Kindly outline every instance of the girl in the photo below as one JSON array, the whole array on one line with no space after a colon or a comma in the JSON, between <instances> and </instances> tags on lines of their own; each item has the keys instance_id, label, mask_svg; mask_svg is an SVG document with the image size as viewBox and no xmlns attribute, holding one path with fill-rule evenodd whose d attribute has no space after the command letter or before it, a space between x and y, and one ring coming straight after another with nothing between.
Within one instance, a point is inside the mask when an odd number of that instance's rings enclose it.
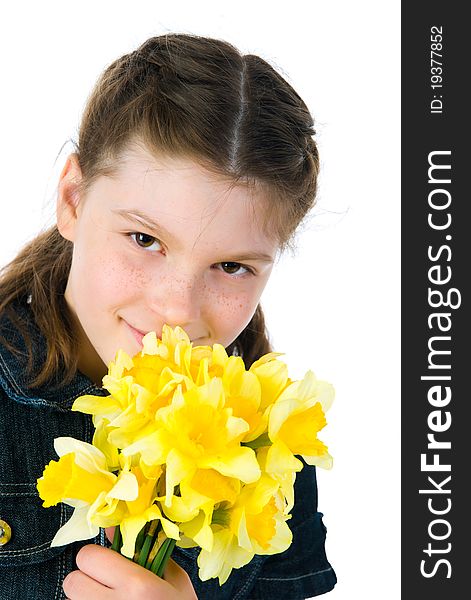
<instances>
[{"instance_id":1,"label":"girl","mask_svg":"<svg viewBox=\"0 0 471 600\"><path fill-rule=\"evenodd\" d=\"M197 549L176 549L162 579L111 550L103 532L93 543L81 542L51 549L50 540L71 515L68 505L43 510L34 485L45 464L55 457L53 438L66 435L91 442L93 427L89 416L69 410L75 398L83 394L106 394L100 383L118 347L132 355L139 351L143 335L153 329L159 336L164 324L182 326L196 345L222 343L229 353L242 355L248 368L261 355L271 350L259 301L278 252L286 247L302 218L314 204L319 163L311 115L300 97L272 67L256 55L241 55L232 45L218 40L184 34L168 34L149 39L135 51L116 60L101 75L84 110L75 152L68 157L58 184L57 225L38 236L3 270L0 293L0 433L3 449L0 458L0 554L2 598L72 599L230 599L282 597L297 600L331 591L337 580L324 552L325 529L317 505L315 468L306 466L298 475L292 520L293 543L285 553L268 557L257 556L245 567L234 571L222 589L216 580L201 582L197 575Z\"/></svg>"}]
</instances>

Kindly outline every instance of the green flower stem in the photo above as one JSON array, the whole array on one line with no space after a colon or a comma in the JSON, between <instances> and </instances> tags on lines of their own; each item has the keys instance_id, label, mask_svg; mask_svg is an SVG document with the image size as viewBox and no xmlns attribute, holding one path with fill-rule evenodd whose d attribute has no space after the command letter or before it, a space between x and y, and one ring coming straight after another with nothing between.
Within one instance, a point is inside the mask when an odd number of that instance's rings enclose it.
<instances>
[{"instance_id":1,"label":"green flower stem","mask_svg":"<svg viewBox=\"0 0 471 600\"><path fill-rule=\"evenodd\" d=\"M150 567L151 571L156 574L156 573L159 568L164 556L165 555L167 546L168 538L163 541L163 542L154 558Z\"/></svg>"},{"instance_id":2,"label":"green flower stem","mask_svg":"<svg viewBox=\"0 0 471 600\"><path fill-rule=\"evenodd\" d=\"M119 553L122 545L122 537L121 533L120 528L121 527L117 526L115 528L112 545L111 548Z\"/></svg>"},{"instance_id":3,"label":"green flower stem","mask_svg":"<svg viewBox=\"0 0 471 600\"><path fill-rule=\"evenodd\" d=\"M168 541L167 550L164 557L162 561L159 569L156 574L160 577L163 577L163 573L166 565L168 561L172 554L174 548L176 544L176 540L174 539L169 539Z\"/></svg>"},{"instance_id":4,"label":"green flower stem","mask_svg":"<svg viewBox=\"0 0 471 600\"><path fill-rule=\"evenodd\" d=\"M269 437L268 433L264 433L257 438L251 441L247 442L242 442L241 445L244 446L251 448L255 450L261 447L271 446L272 442Z\"/></svg>"},{"instance_id":5,"label":"green flower stem","mask_svg":"<svg viewBox=\"0 0 471 600\"><path fill-rule=\"evenodd\" d=\"M140 531L136 539L135 548L134 562L136 562L140 551L141 551L142 546L146 535L149 528L149 522L147 522Z\"/></svg>"},{"instance_id":6,"label":"green flower stem","mask_svg":"<svg viewBox=\"0 0 471 600\"><path fill-rule=\"evenodd\" d=\"M154 537L154 542L148 555L147 560L145 566L146 569L150 570L154 559L157 554L159 550L159 540L158 535Z\"/></svg>"},{"instance_id":7,"label":"green flower stem","mask_svg":"<svg viewBox=\"0 0 471 600\"><path fill-rule=\"evenodd\" d=\"M223 527L229 527L230 521L230 511L226 509L220 508L214 510L212 517L211 524L215 524L220 525Z\"/></svg>"},{"instance_id":8,"label":"green flower stem","mask_svg":"<svg viewBox=\"0 0 471 600\"><path fill-rule=\"evenodd\" d=\"M165 539L155 557L150 568L150 570L158 576L162 577L165 567L172 553L175 546L176 540L171 538Z\"/></svg>"},{"instance_id":9,"label":"green flower stem","mask_svg":"<svg viewBox=\"0 0 471 600\"><path fill-rule=\"evenodd\" d=\"M148 557L150 551L157 537L158 531L159 522L157 519L152 521L150 526L146 534L137 562L141 566L145 567Z\"/></svg>"}]
</instances>

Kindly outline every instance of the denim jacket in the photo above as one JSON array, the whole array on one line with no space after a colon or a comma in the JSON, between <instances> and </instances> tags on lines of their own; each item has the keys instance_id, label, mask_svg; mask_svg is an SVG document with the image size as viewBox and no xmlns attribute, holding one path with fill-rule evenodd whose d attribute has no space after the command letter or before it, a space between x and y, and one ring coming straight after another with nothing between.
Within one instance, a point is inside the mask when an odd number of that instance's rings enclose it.
<instances>
[{"instance_id":1,"label":"denim jacket","mask_svg":"<svg viewBox=\"0 0 471 600\"><path fill-rule=\"evenodd\" d=\"M25 361L19 359L4 346L0 344L0 518L11 527L11 539L0 547L0 600L57 600L65 598L62 588L63 578L76 567L75 558L80 547L91 542L109 546L103 532L93 540L87 540L60 547L51 548L50 543L58 529L70 518L73 509L64 504L44 509L36 489L36 481L49 461L57 458L53 445L54 437L67 436L91 442L94 430L90 415L70 411L74 399L83 394L106 395L107 391L98 387L78 371L71 383L57 388L54 384L31 390L27 387ZM233 571L225 584L221 588L216 578L203 583L198 579L197 548L185 549L175 548L172 558L189 573L199 600L228 600L265 599L300 600L329 592L336 584L336 576L326 557L324 546L326 530L322 521L322 513L317 512L317 495L315 467L305 466L297 476L295 487L295 504L289 524L293 534L293 544L283 553L271 556L255 556L249 564ZM46 351L45 342L33 321L29 305L17 306L17 312L28 324L36 364L42 364ZM0 320L0 334L25 352L23 339L4 315ZM0 543L3 538L0 522Z\"/></svg>"}]
</instances>

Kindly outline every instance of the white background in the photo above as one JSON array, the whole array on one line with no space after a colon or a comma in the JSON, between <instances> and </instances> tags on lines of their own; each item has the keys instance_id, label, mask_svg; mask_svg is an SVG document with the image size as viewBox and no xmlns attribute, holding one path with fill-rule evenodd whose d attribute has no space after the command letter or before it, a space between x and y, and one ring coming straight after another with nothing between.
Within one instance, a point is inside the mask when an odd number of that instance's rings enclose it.
<instances>
[{"instance_id":1,"label":"white background","mask_svg":"<svg viewBox=\"0 0 471 600\"><path fill-rule=\"evenodd\" d=\"M0 264L12 257L23 243L54 218L54 188L69 146L61 150L64 143L75 136L77 123L88 92L102 69L117 56L131 50L151 35L172 31L195 33L225 39L246 52L257 53L282 72L306 102L315 118L322 170L317 208L298 239L296 256L286 255L275 269L262 301L276 351L284 351L293 378L300 378L308 368L335 385L336 399L321 437L328 444L335 461L333 471L319 473L319 506L328 529L326 551L340 581L327 598L334 600L397 600L400 596L400 355L399 351L400 305L400 2L367 0L266 2L182 2L83 0L76 2L17 2L2 10L0 30L1 231Z\"/></svg>"}]
</instances>

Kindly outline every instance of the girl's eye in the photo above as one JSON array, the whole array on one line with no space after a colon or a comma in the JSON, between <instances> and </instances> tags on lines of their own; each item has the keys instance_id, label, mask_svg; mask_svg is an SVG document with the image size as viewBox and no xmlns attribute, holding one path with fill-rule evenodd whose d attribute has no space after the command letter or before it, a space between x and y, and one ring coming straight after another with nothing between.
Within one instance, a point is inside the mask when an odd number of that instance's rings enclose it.
<instances>
[{"instance_id":1,"label":"girl's eye","mask_svg":"<svg viewBox=\"0 0 471 600\"><path fill-rule=\"evenodd\" d=\"M161 243L154 237L150 235L140 232L134 232L129 234L129 235L139 247L149 250L154 250L158 251L162 249Z\"/></svg>"},{"instance_id":2,"label":"girl's eye","mask_svg":"<svg viewBox=\"0 0 471 600\"><path fill-rule=\"evenodd\" d=\"M224 272L230 275L242 275L246 273L254 273L251 269L237 262L221 262L219 264Z\"/></svg>"}]
</instances>

